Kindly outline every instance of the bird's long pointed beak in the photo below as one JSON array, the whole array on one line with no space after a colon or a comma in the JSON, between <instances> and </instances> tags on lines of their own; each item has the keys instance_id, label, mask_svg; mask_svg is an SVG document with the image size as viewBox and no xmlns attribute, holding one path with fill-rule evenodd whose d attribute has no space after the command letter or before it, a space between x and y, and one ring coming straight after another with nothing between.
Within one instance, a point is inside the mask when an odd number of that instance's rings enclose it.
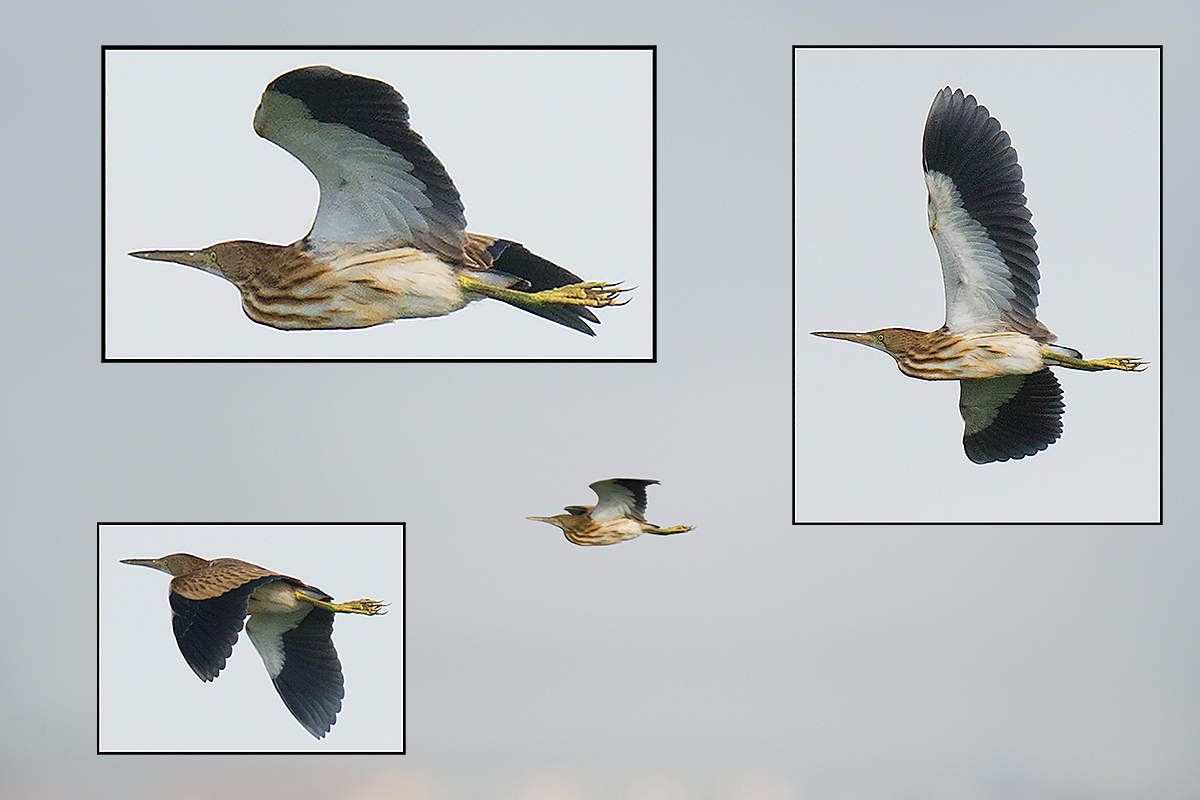
<instances>
[{"instance_id":1,"label":"bird's long pointed beak","mask_svg":"<svg viewBox=\"0 0 1200 800\"><path fill-rule=\"evenodd\" d=\"M555 524L555 521L551 518L536 516L529 516L525 519L535 521L540 521L552 524Z\"/></svg>"},{"instance_id":2,"label":"bird's long pointed beak","mask_svg":"<svg viewBox=\"0 0 1200 800\"><path fill-rule=\"evenodd\" d=\"M868 344L866 333L851 332L820 331L822 332L812 332L811 335L824 338L839 339L866 344Z\"/></svg>"},{"instance_id":3,"label":"bird's long pointed beak","mask_svg":"<svg viewBox=\"0 0 1200 800\"><path fill-rule=\"evenodd\" d=\"M161 571L167 571L164 567L161 559L125 559L120 561L120 563L134 565L149 567Z\"/></svg>"},{"instance_id":4,"label":"bird's long pointed beak","mask_svg":"<svg viewBox=\"0 0 1200 800\"><path fill-rule=\"evenodd\" d=\"M140 259L171 262L183 264L207 271L206 265L207 261L203 251L195 250L147 250L130 252L129 255Z\"/></svg>"}]
</instances>

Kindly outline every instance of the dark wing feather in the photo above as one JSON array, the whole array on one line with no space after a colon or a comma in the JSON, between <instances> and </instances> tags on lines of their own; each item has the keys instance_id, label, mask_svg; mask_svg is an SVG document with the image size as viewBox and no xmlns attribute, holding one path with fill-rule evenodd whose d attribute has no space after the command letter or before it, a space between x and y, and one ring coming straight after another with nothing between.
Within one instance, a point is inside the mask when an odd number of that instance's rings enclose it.
<instances>
[{"instance_id":1,"label":"dark wing feather","mask_svg":"<svg viewBox=\"0 0 1200 800\"><path fill-rule=\"evenodd\" d=\"M507 240L468 233L472 245L482 249L485 261L490 261L491 268L522 279L522 283L512 286L516 291L536 292L582 282L581 278L567 270L529 251L522 245ZM595 335L588 322L599 324L600 320L586 306L570 305L554 305L539 308L520 306L524 310L589 335Z\"/></svg>"},{"instance_id":2,"label":"dark wing feather","mask_svg":"<svg viewBox=\"0 0 1200 800\"><path fill-rule=\"evenodd\" d=\"M1046 448L1061 436L1064 407L1060 385L1051 370L1044 369L1028 375L1013 375L990 379L961 381L960 408L965 423L964 450L972 462L981 463L1018 459L1035 454Z\"/></svg>"},{"instance_id":3,"label":"dark wing feather","mask_svg":"<svg viewBox=\"0 0 1200 800\"><path fill-rule=\"evenodd\" d=\"M592 513L592 518L597 521L627 517L645 523L645 511L647 506L646 489L648 485L660 483L656 480L618 478L599 481L589 485L595 491L599 499Z\"/></svg>"},{"instance_id":4,"label":"dark wing feather","mask_svg":"<svg viewBox=\"0 0 1200 800\"><path fill-rule=\"evenodd\" d=\"M190 599L174 591L168 596L173 613L172 624L179 649L192 670L204 681L212 681L223 668L242 629L246 615L249 595L260 585L275 580L277 576L269 575L250 580L219 596L201 600Z\"/></svg>"},{"instance_id":5,"label":"dark wing feather","mask_svg":"<svg viewBox=\"0 0 1200 800\"><path fill-rule=\"evenodd\" d=\"M409 125L409 111L399 92L384 82L361 76L346 74L327 66L314 66L294 70L276 78L267 87L255 119L255 130L294 155L316 175L321 189L321 203L310 237L316 242L406 242L455 262L461 262L466 241L464 209L459 194L443 165ZM278 98L291 98L300 104L281 102Z\"/></svg>"},{"instance_id":6,"label":"dark wing feather","mask_svg":"<svg viewBox=\"0 0 1200 800\"><path fill-rule=\"evenodd\" d=\"M969 322L985 316L999 317L1020 331L1033 334L1043 330L1036 319L1039 274L1034 228L1026 203L1022 171L1008 133L973 96L946 87L936 95L927 119L923 143L923 163L932 202L955 203L948 197L940 196L929 175L937 172L951 180L962 210L980 227L995 250L990 250L985 242L971 242L970 224L948 213L938 219L944 230L933 230L942 260L947 296L947 323L953 329L958 318ZM963 246L958 251L970 264L948 264L945 247ZM991 263L987 253L997 251L1002 263Z\"/></svg>"},{"instance_id":7,"label":"dark wing feather","mask_svg":"<svg viewBox=\"0 0 1200 800\"><path fill-rule=\"evenodd\" d=\"M340 662L332 642L333 612L313 607L296 627L282 634L284 657L283 669L273 679L274 685L283 701L297 720L315 737L322 738L331 728L341 707L344 694L344 682Z\"/></svg>"}]
</instances>

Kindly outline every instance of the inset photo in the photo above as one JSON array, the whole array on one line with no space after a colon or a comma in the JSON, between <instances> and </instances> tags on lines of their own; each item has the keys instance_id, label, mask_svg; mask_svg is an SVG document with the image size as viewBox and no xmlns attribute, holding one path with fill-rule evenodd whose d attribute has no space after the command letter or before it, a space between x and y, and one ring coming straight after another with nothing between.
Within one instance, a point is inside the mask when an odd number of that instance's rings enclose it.
<instances>
[{"instance_id":1,"label":"inset photo","mask_svg":"<svg viewBox=\"0 0 1200 800\"><path fill-rule=\"evenodd\" d=\"M98 525L99 640L98 753L405 753L405 524L356 524L102 523Z\"/></svg>"},{"instance_id":2,"label":"inset photo","mask_svg":"<svg viewBox=\"0 0 1200 800\"><path fill-rule=\"evenodd\" d=\"M794 49L794 523L1162 523L1161 49L1156 47L1085 48L799 48Z\"/></svg>"},{"instance_id":3,"label":"inset photo","mask_svg":"<svg viewBox=\"0 0 1200 800\"><path fill-rule=\"evenodd\" d=\"M653 48L267 49L109 47L103 50L103 244L102 361L366 360L491 361L653 361L655 357L655 52Z\"/></svg>"}]
</instances>

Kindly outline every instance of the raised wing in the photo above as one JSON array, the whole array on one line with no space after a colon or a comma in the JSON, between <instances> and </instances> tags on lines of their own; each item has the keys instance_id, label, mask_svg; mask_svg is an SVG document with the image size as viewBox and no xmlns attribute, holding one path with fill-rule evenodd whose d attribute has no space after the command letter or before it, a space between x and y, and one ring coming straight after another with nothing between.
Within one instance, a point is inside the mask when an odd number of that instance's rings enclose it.
<instances>
[{"instance_id":1,"label":"raised wing","mask_svg":"<svg viewBox=\"0 0 1200 800\"><path fill-rule=\"evenodd\" d=\"M966 454L975 464L1023 458L1045 449L1061 436L1064 406L1061 389L1052 371L1047 368L1031 374L1020 374L988 379L965 379L960 381L960 410L965 426L963 443Z\"/></svg>"},{"instance_id":2,"label":"raised wing","mask_svg":"<svg viewBox=\"0 0 1200 800\"><path fill-rule=\"evenodd\" d=\"M464 209L457 191L445 168L408 124L408 109L397 90L378 80L346 74L327 66L313 66L287 72L268 84L254 118L255 132L279 145L300 160L316 176L320 189L320 204L308 239L317 246L354 243L364 250L406 244L438 254L455 264L463 260L466 241Z\"/></svg>"},{"instance_id":3,"label":"raised wing","mask_svg":"<svg viewBox=\"0 0 1200 800\"><path fill-rule=\"evenodd\" d=\"M629 518L645 523L645 512L647 504L645 486L660 483L656 480L622 479L603 480L590 484L590 488L598 495L598 502L591 514L592 519L597 522L614 519Z\"/></svg>"},{"instance_id":4,"label":"raised wing","mask_svg":"<svg viewBox=\"0 0 1200 800\"><path fill-rule=\"evenodd\" d=\"M928 191L928 220L942 265L946 299L946 325L954 332L1006 326L1042 339L1049 335L1036 319L1039 272L1034 229L1026 203L1021 168L1010 138L984 106L978 105L973 96L946 87L936 95L927 119L923 143L923 163Z\"/></svg>"}]
</instances>

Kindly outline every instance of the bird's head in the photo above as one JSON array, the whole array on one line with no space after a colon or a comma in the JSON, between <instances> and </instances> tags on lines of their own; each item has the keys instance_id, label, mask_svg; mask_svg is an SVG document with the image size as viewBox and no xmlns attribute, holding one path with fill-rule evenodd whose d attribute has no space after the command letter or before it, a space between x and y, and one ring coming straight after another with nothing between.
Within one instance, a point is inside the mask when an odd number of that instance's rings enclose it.
<instances>
[{"instance_id":1,"label":"bird's head","mask_svg":"<svg viewBox=\"0 0 1200 800\"><path fill-rule=\"evenodd\" d=\"M859 343L887 353L894 357L909 350L916 338L927 335L921 332L902 328L886 328L867 332L835 332L831 331L813 332L812 335L824 338L839 339Z\"/></svg>"},{"instance_id":2,"label":"bird's head","mask_svg":"<svg viewBox=\"0 0 1200 800\"><path fill-rule=\"evenodd\" d=\"M238 286L267 267L274 264L286 247L259 242L239 241L222 242L199 250L152 250L131 252L129 255L146 260L165 261L183 264L224 278Z\"/></svg>"},{"instance_id":3,"label":"bird's head","mask_svg":"<svg viewBox=\"0 0 1200 800\"><path fill-rule=\"evenodd\" d=\"M208 561L193 555L184 553L176 553L153 559L129 559L121 560L121 563L149 567L176 576L187 574L207 565Z\"/></svg>"},{"instance_id":4,"label":"bird's head","mask_svg":"<svg viewBox=\"0 0 1200 800\"><path fill-rule=\"evenodd\" d=\"M557 516L548 517L530 516L525 519L544 522L555 526L566 531L564 520L568 518L568 515L555 515Z\"/></svg>"}]
</instances>

